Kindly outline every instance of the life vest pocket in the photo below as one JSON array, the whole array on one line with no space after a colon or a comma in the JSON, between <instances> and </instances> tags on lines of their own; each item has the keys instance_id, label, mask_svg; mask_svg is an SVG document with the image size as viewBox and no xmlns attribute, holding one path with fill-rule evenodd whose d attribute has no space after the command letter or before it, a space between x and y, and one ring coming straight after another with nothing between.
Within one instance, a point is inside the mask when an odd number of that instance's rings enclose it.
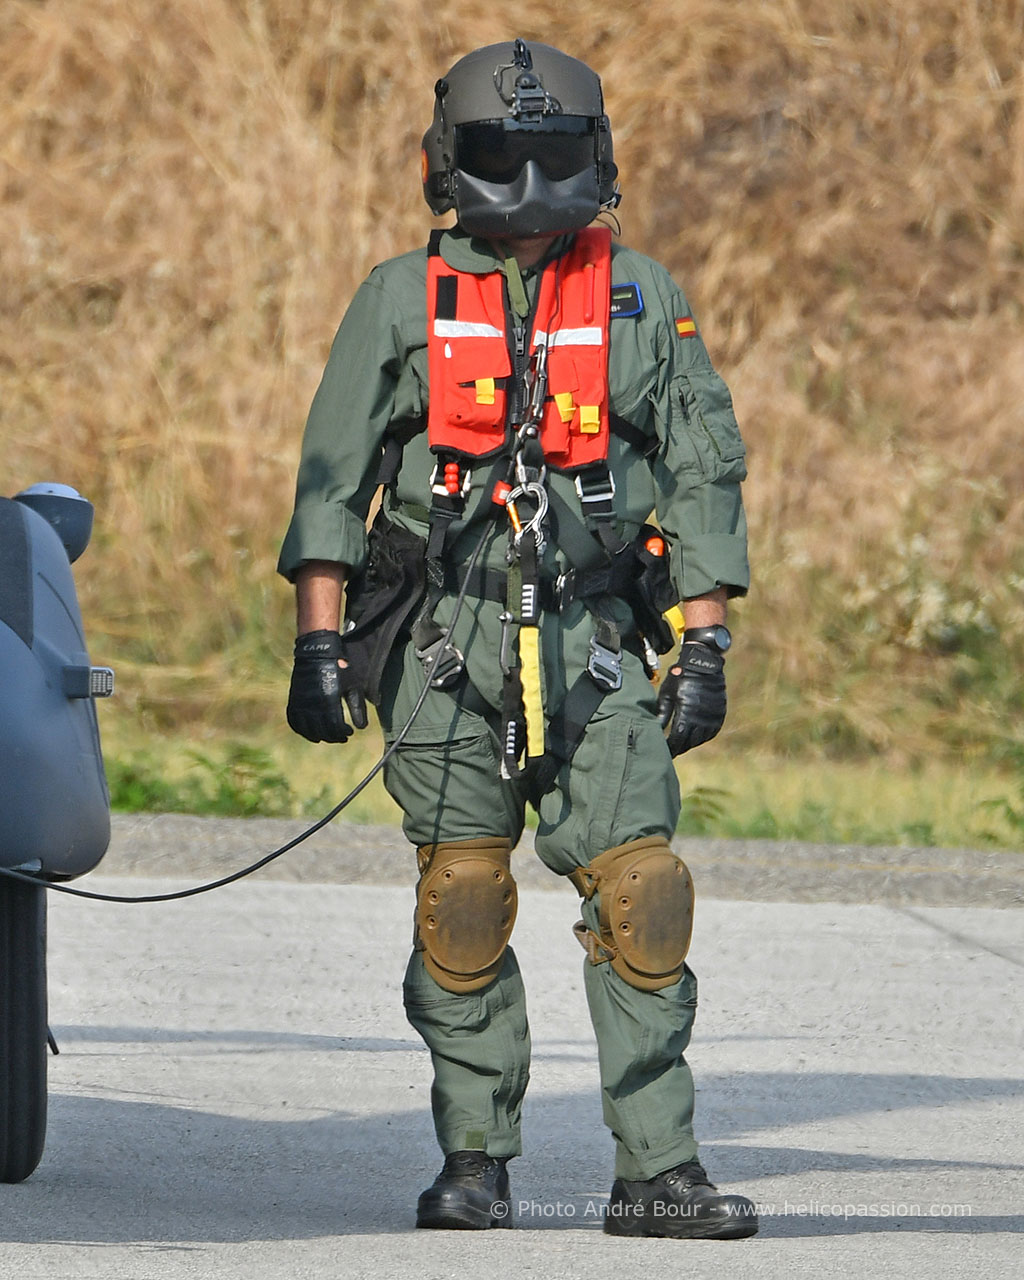
<instances>
[{"instance_id":1,"label":"life vest pocket","mask_svg":"<svg viewBox=\"0 0 1024 1280\"><path fill-rule=\"evenodd\" d=\"M498 447L504 440L507 405L507 382L511 367L506 353L491 351L484 354L466 348L462 342L456 340L446 343L444 349L445 373L441 411L452 433L444 443L446 447L458 449L474 454Z\"/></svg>"}]
</instances>

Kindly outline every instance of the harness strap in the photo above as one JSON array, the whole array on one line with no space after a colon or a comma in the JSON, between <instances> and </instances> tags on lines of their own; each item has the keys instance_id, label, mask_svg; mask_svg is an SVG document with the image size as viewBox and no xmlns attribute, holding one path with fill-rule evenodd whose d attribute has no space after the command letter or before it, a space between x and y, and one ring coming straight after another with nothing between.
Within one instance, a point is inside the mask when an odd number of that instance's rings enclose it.
<instances>
[{"instance_id":1,"label":"harness strap","mask_svg":"<svg viewBox=\"0 0 1024 1280\"><path fill-rule=\"evenodd\" d=\"M399 473L405 447L416 436L426 430L427 424L425 417L393 423L389 426L385 436L382 457L377 476L377 484L386 486L393 483ZM609 420L610 431L650 463L661 446L657 435L648 435L628 420L611 413ZM506 388L511 379L495 379L496 387Z\"/></svg>"},{"instance_id":2,"label":"harness strap","mask_svg":"<svg viewBox=\"0 0 1024 1280\"><path fill-rule=\"evenodd\" d=\"M660 441L657 435L647 435L631 422L615 414L610 414L609 424L611 432L637 451L645 460L650 461L658 451L660 447Z\"/></svg>"},{"instance_id":3,"label":"harness strap","mask_svg":"<svg viewBox=\"0 0 1024 1280\"><path fill-rule=\"evenodd\" d=\"M541 610L547 612L563 612L575 599L585 602L591 597L607 595L628 599L635 584L637 561L634 554L626 554L612 563L587 570L569 570L554 580L548 577L540 577L538 597ZM477 599L506 603L508 591L508 573L504 570L477 566L468 574L464 566L445 563L445 590L456 595L468 581L467 594Z\"/></svg>"},{"instance_id":4,"label":"harness strap","mask_svg":"<svg viewBox=\"0 0 1024 1280\"><path fill-rule=\"evenodd\" d=\"M609 620L595 614L597 629L591 643L591 650L587 668L577 677L560 706L550 717L547 732L545 753L537 763L531 779L535 794L539 797L552 787L560 769L571 761L584 736L591 720L605 697L621 687L621 641L617 627Z\"/></svg>"},{"instance_id":5,"label":"harness strap","mask_svg":"<svg viewBox=\"0 0 1024 1280\"><path fill-rule=\"evenodd\" d=\"M494 497L500 480L508 475L510 463L505 458L494 463L476 504L469 512L465 513L465 496L468 492L469 472L457 492L451 493L438 479L432 486L432 504L429 512L428 535L425 554L426 566L426 593L422 607L411 629L414 644L424 666L432 672L432 680L437 688L448 687L458 676L464 665L464 658L450 642L442 652L439 646L444 633L434 618L434 612L446 588L446 550L455 521L463 519L462 531L494 513ZM443 474L443 459L439 459L435 473L438 478Z\"/></svg>"}]
</instances>

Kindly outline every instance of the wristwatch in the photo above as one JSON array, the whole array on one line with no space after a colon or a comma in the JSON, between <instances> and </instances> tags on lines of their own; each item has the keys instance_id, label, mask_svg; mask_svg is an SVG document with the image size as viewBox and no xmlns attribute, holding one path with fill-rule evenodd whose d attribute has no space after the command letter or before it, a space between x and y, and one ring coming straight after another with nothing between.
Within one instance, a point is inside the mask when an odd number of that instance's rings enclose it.
<instances>
[{"instance_id":1,"label":"wristwatch","mask_svg":"<svg viewBox=\"0 0 1024 1280\"><path fill-rule=\"evenodd\" d=\"M723 655L728 651L732 643L732 638L728 629L724 625L718 624L713 626L686 628L682 636L682 643L698 643L710 648Z\"/></svg>"}]
</instances>

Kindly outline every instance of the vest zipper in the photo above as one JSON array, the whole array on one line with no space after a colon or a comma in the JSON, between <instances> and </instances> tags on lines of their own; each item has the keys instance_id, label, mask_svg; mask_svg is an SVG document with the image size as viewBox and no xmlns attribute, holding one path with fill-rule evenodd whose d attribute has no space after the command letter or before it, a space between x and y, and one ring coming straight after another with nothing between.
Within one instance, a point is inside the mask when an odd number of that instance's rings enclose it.
<instances>
[{"instance_id":1,"label":"vest zipper","mask_svg":"<svg viewBox=\"0 0 1024 1280\"><path fill-rule=\"evenodd\" d=\"M509 398L509 422L519 424L526 406L524 402L524 378L529 366L529 359L526 324L521 321L512 324L512 313L509 305L507 312L510 323L512 366L513 364L512 383L513 394Z\"/></svg>"},{"instance_id":2,"label":"vest zipper","mask_svg":"<svg viewBox=\"0 0 1024 1280\"><path fill-rule=\"evenodd\" d=\"M512 362L512 394L508 397L509 407L508 423L520 424L527 405L524 395L524 381L530 365L529 338L533 331L541 292L541 280L538 275L533 299L527 317L519 317L512 308L506 278L504 290L504 300L506 316L506 340Z\"/></svg>"}]
</instances>

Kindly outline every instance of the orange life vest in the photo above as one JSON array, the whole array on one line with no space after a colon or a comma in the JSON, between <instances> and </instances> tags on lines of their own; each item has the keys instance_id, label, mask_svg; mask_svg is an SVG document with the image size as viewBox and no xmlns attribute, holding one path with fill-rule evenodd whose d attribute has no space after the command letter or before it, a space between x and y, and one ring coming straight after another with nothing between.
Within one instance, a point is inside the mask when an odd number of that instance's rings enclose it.
<instances>
[{"instance_id":1,"label":"orange life vest","mask_svg":"<svg viewBox=\"0 0 1024 1280\"><path fill-rule=\"evenodd\" d=\"M609 430L608 356L611 259L611 232L604 227L579 231L570 250L543 270L527 353L546 347L548 388L540 429L540 442L547 464L559 470L572 471L607 459ZM498 270L482 275L454 270L434 251L428 257L427 301L429 384L428 442L431 450L484 459L502 452L509 440L509 394L514 374L506 329L505 276Z\"/></svg>"}]
</instances>

